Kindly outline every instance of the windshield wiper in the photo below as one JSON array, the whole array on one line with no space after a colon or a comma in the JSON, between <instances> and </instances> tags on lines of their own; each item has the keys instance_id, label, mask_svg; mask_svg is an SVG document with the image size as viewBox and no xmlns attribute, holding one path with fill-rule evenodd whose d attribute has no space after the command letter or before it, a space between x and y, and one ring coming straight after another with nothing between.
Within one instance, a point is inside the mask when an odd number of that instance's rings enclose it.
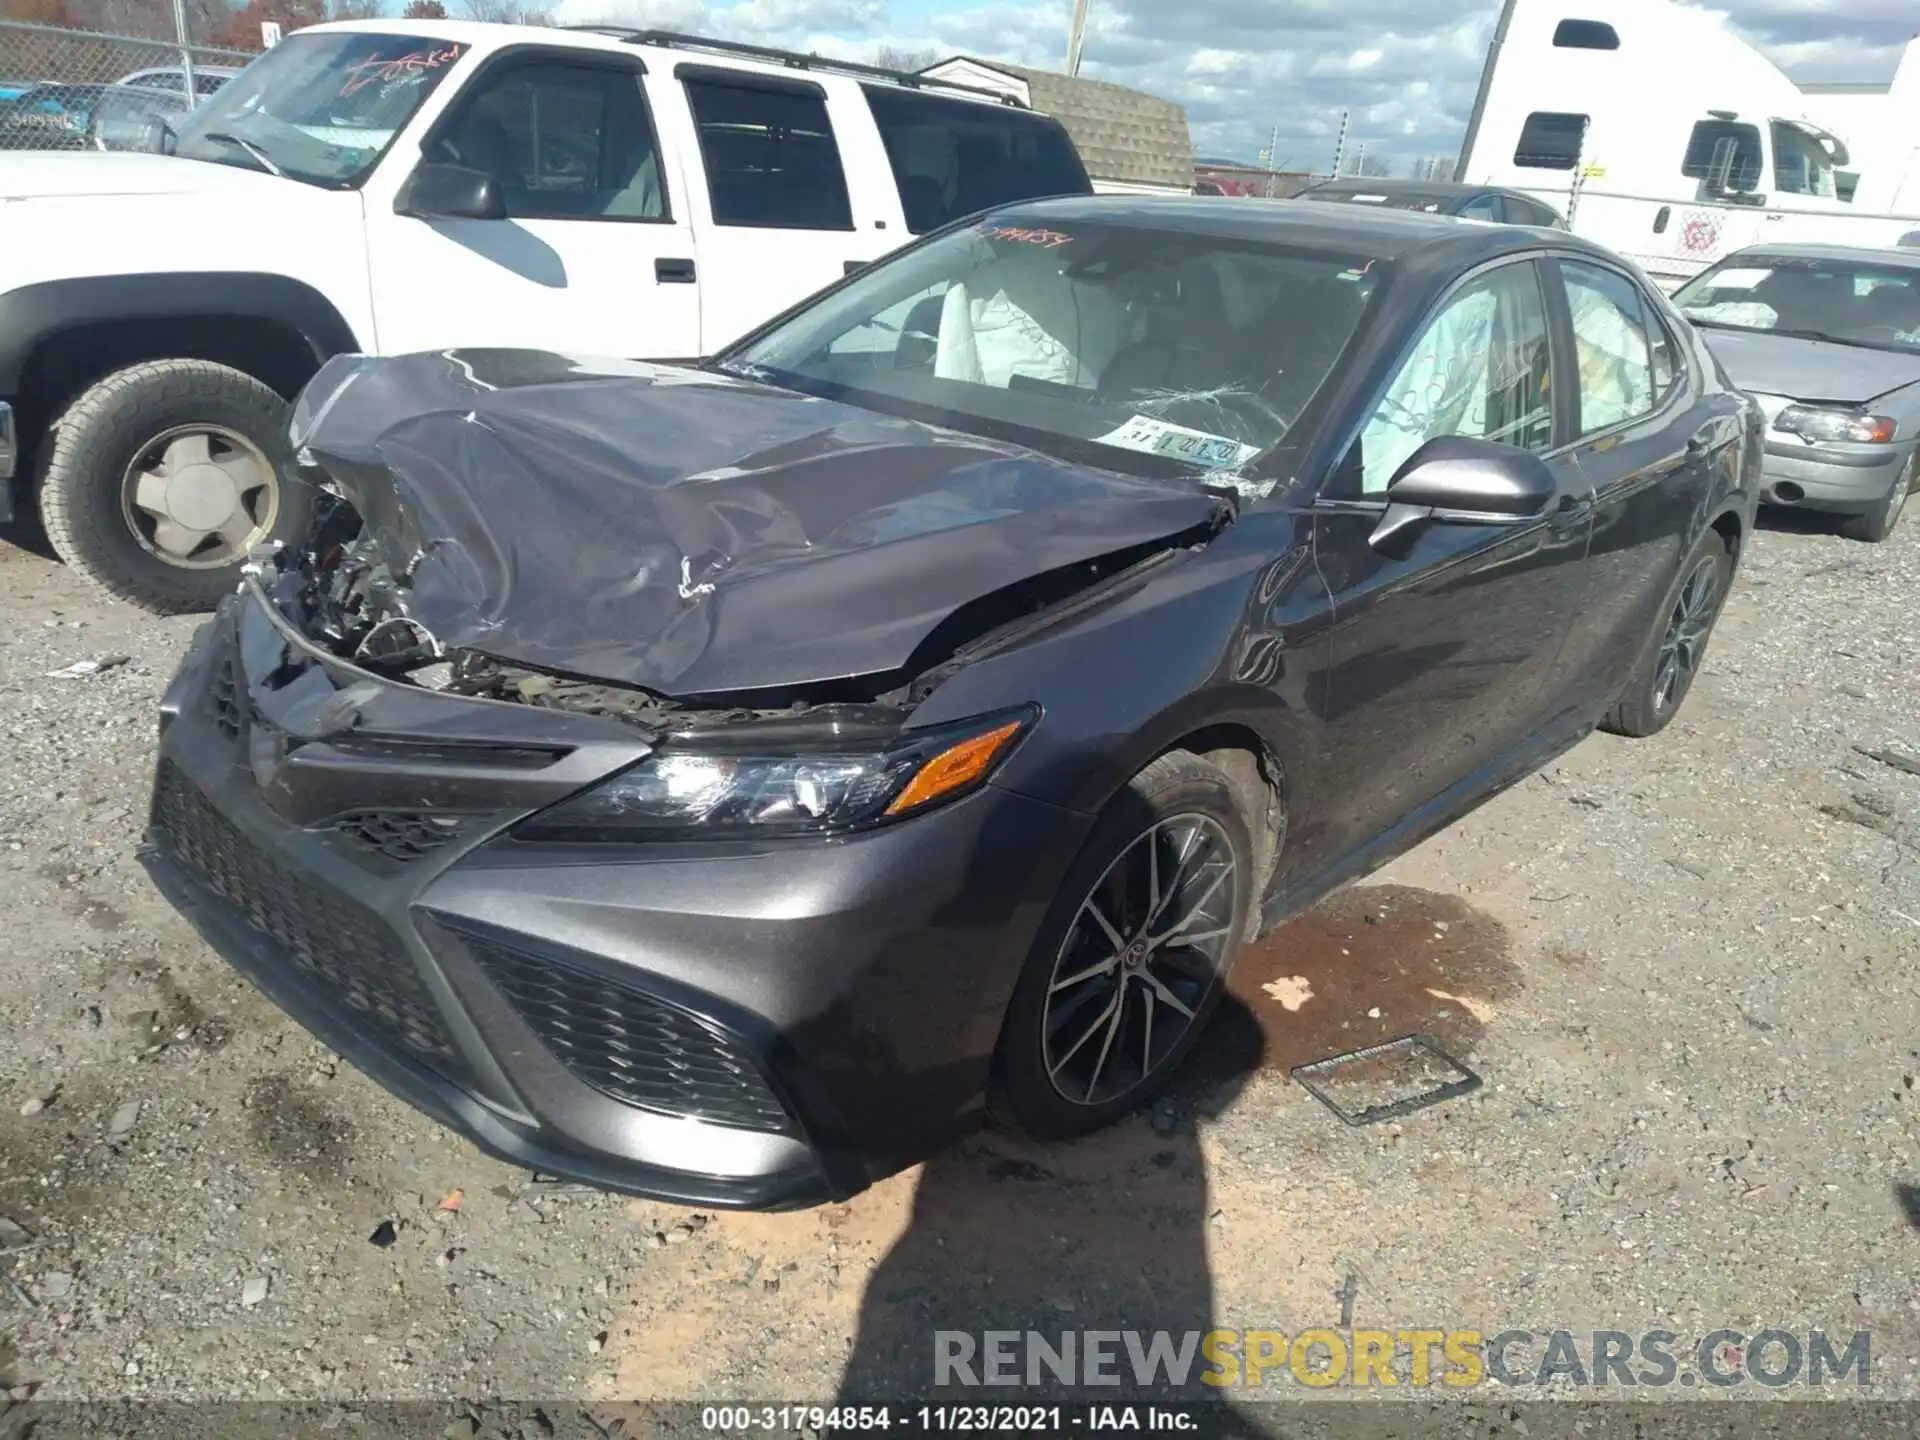
<instances>
[{"instance_id":1,"label":"windshield wiper","mask_svg":"<svg viewBox=\"0 0 1920 1440\"><path fill-rule=\"evenodd\" d=\"M226 132L209 132L203 137L209 140L229 144L241 149L257 162L264 171L278 178L286 178L285 173L262 147L242 137Z\"/></svg>"},{"instance_id":2,"label":"windshield wiper","mask_svg":"<svg viewBox=\"0 0 1920 1440\"><path fill-rule=\"evenodd\" d=\"M1784 328L1776 328L1766 332L1775 335L1843 345L1863 344L1870 342L1856 341L1814 329Z\"/></svg>"}]
</instances>

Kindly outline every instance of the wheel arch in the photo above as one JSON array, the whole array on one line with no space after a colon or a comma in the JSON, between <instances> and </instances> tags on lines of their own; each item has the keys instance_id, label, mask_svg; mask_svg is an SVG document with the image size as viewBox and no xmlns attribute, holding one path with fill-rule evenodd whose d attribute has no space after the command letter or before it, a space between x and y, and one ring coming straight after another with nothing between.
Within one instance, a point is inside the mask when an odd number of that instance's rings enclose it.
<instances>
[{"instance_id":1,"label":"wheel arch","mask_svg":"<svg viewBox=\"0 0 1920 1440\"><path fill-rule=\"evenodd\" d=\"M1729 507L1722 510L1709 522L1708 529L1720 535L1727 547L1730 556L1737 565L1740 559L1746 536L1746 527L1737 508Z\"/></svg>"},{"instance_id":2,"label":"wheel arch","mask_svg":"<svg viewBox=\"0 0 1920 1440\"><path fill-rule=\"evenodd\" d=\"M1237 685L1192 693L1141 728L1087 781L1073 808L1097 814L1154 760L1170 753L1187 753L1213 764L1227 775L1255 843L1256 902L1250 909L1250 926L1257 926L1262 904L1279 869L1302 751L1301 722L1271 690Z\"/></svg>"},{"instance_id":3,"label":"wheel arch","mask_svg":"<svg viewBox=\"0 0 1920 1440\"><path fill-rule=\"evenodd\" d=\"M251 375L289 401L328 357L360 349L359 339L333 302L313 286L287 276L254 272L192 272L82 277L29 285L0 295L0 394L15 401L21 431L22 473L45 428L75 394L107 374L144 361L191 358L227 365Z\"/></svg>"}]
</instances>

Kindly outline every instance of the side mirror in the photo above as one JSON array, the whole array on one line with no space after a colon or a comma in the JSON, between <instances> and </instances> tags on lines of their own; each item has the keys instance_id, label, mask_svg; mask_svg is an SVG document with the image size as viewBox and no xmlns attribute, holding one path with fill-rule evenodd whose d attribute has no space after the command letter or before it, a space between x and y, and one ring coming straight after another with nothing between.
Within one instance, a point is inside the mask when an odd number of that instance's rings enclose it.
<instances>
[{"instance_id":1,"label":"side mirror","mask_svg":"<svg viewBox=\"0 0 1920 1440\"><path fill-rule=\"evenodd\" d=\"M446 219L505 220L507 211L494 178L485 172L454 165L425 162L417 167L396 198L394 208L397 214L428 220Z\"/></svg>"},{"instance_id":2,"label":"side mirror","mask_svg":"<svg viewBox=\"0 0 1920 1440\"><path fill-rule=\"evenodd\" d=\"M1428 440L1399 469L1386 491L1387 508L1368 542L1377 550L1390 550L1406 542L1430 524L1513 525L1543 514L1558 492L1554 477L1544 462L1534 453L1475 437L1445 436Z\"/></svg>"}]
</instances>

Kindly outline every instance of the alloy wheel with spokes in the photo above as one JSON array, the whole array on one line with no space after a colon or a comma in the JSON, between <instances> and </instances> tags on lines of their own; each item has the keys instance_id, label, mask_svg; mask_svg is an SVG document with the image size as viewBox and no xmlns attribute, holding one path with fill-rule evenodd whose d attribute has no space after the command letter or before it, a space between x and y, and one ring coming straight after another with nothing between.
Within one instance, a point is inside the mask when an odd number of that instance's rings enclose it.
<instances>
[{"instance_id":1,"label":"alloy wheel with spokes","mask_svg":"<svg viewBox=\"0 0 1920 1440\"><path fill-rule=\"evenodd\" d=\"M217 569L234 564L272 532L279 508L279 489L273 465L252 440L234 430L211 424L168 429L140 448L125 470L122 486L122 510L129 528L147 551L165 563L187 569Z\"/></svg>"},{"instance_id":2,"label":"alloy wheel with spokes","mask_svg":"<svg viewBox=\"0 0 1920 1440\"><path fill-rule=\"evenodd\" d=\"M1160 1076L1199 1017L1224 974L1240 900L1240 861L1226 830L1215 817L1195 811L1162 818L1138 835L1107 867L1083 899L1056 953L1040 1027L1047 1076L1059 1096L1077 1106L1105 1106L1124 1099Z\"/></svg>"},{"instance_id":3,"label":"alloy wheel with spokes","mask_svg":"<svg viewBox=\"0 0 1920 1440\"><path fill-rule=\"evenodd\" d=\"M1718 552L1700 556L1690 569L1676 599L1659 649L1652 696L1656 712L1663 714L1673 708L1686 691L1696 673L1717 613L1720 596L1721 562Z\"/></svg>"}]
</instances>

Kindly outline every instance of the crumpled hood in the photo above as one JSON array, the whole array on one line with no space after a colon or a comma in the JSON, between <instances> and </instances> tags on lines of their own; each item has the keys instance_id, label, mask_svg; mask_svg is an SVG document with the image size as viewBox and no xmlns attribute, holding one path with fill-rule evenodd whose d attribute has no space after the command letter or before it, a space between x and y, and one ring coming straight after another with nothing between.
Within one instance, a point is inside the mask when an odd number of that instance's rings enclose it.
<instances>
[{"instance_id":1,"label":"crumpled hood","mask_svg":"<svg viewBox=\"0 0 1920 1440\"><path fill-rule=\"evenodd\" d=\"M1797 400L1860 404L1920 380L1920 355L1776 335L1763 331L1747 331L1702 327L1700 331L1736 386L1750 392L1778 395Z\"/></svg>"},{"instance_id":2,"label":"crumpled hood","mask_svg":"<svg viewBox=\"0 0 1920 1440\"><path fill-rule=\"evenodd\" d=\"M0 199L13 201L58 198L206 194L269 202L295 183L250 169L156 154L117 152L0 152Z\"/></svg>"},{"instance_id":3,"label":"crumpled hood","mask_svg":"<svg viewBox=\"0 0 1920 1440\"><path fill-rule=\"evenodd\" d=\"M1200 529L1228 517L1229 503L1195 485L1143 480L1070 465L1023 449L704 372L513 351L474 351L334 361L318 375L296 411L295 437L350 498L396 574L411 568L409 613L448 647L677 696L728 694L894 672L956 608L1038 574Z\"/></svg>"}]
</instances>

